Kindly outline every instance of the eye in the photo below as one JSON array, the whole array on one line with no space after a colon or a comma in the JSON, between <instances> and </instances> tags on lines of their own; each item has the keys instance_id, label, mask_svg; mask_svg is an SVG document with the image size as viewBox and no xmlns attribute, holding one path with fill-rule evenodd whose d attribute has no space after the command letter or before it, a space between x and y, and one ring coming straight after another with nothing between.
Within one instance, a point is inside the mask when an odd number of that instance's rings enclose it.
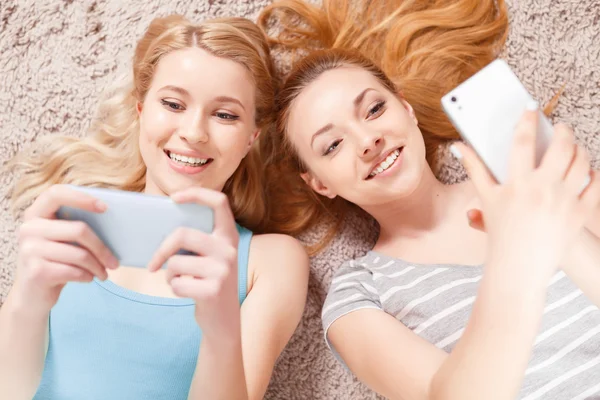
<instances>
[{"instance_id":1,"label":"eye","mask_svg":"<svg viewBox=\"0 0 600 400\"><path fill-rule=\"evenodd\" d=\"M341 140L338 140L334 142L325 150L326 151L322 154L325 156L329 154L335 150L339 145L341 142Z\"/></svg>"},{"instance_id":2,"label":"eye","mask_svg":"<svg viewBox=\"0 0 600 400\"><path fill-rule=\"evenodd\" d=\"M369 109L367 117L368 118L375 116L376 117L382 114L385 109L386 102L384 101L379 101L370 109Z\"/></svg>"},{"instance_id":3,"label":"eye","mask_svg":"<svg viewBox=\"0 0 600 400\"><path fill-rule=\"evenodd\" d=\"M239 116L232 114L220 112L217 112L215 115L220 119L230 121L234 121L239 119Z\"/></svg>"},{"instance_id":4,"label":"eye","mask_svg":"<svg viewBox=\"0 0 600 400\"><path fill-rule=\"evenodd\" d=\"M166 107L173 111L183 111L185 108L181 104L163 99L161 99L161 104Z\"/></svg>"}]
</instances>

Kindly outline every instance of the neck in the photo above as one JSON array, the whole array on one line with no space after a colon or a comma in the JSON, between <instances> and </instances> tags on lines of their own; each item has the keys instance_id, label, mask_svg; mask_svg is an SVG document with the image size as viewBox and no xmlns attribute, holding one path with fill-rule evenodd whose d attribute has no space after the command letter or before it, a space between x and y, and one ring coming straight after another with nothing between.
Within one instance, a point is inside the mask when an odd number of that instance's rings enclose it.
<instances>
[{"instance_id":1,"label":"neck","mask_svg":"<svg viewBox=\"0 0 600 400\"><path fill-rule=\"evenodd\" d=\"M194 185L192 184L185 186L181 189L176 189L173 191L164 190L163 188L155 183L150 179L146 177L146 182L145 187L143 192L146 194L155 195L165 196L169 196L177 192L182 191L195 186L198 187L202 187L210 189L217 191L223 192L224 185L215 187L209 187L199 184Z\"/></svg>"},{"instance_id":2,"label":"neck","mask_svg":"<svg viewBox=\"0 0 600 400\"><path fill-rule=\"evenodd\" d=\"M167 194L151 181L148 179L146 179L146 184L144 189L144 193L146 194L155 195L166 196Z\"/></svg>"},{"instance_id":3,"label":"neck","mask_svg":"<svg viewBox=\"0 0 600 400\"><path fill-rule=\"evenodd\" d=\"M414 191L403 198L365 210L375 218L380 227L379 243L389 242L401 237L417 237L436 229L454 215L453 210L463 206L467 197L463 185L445 185L438 180L428 166L420 182Z\"/></svg>"}]
</instances>

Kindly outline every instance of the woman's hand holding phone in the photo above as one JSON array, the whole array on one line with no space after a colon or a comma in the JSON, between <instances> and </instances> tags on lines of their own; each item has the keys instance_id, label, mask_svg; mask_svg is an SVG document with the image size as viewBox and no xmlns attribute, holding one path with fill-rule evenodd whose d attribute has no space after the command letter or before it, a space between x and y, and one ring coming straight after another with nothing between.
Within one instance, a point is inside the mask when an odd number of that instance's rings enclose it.
<instances>
[{"instance_id":1,"label":"woman's hand holding phone","mask_svg":"<svg viewBox=\"0 0 600 400\"><path fill-rule=\"evenodd\" d=\"M97 277L102 280L107 279L107 269L118 268L118 261L103 243L85 223L80 221L68 221L56 219L55 214L62 205L78 208L92 212L101 213L107 209L105 205L92 197L63 185L54 185L41 194L24 213L24 221L19 230L18 239L18 256L16 276L12 291L12 297L19 299L18 303L24 305L30 311L37 311L47 314L55 304L65 284L72 281L81 282L88 282Z\"/></svg>"},{"instance_id":2,"label":"woman's hand holding phone","mask_svg":"<svg viewBox=\"0 0 600 400\"><path fill-rule=\"evenodd\" d=\"M535 139L539 114L531 107L522 118L516 130L511 154L509 175L505 184L498 184L472 149L460 143L454 145L454 153L458 153L478 192L483 206L481 211L471 210L469 216L472 227L486 230L489 235L489 256L527 264L539 270L535 275L549 278L560 264L574 240L578 236L600 202L600 184L597 177L592 173L592 180L582 192L582 187L591 174L589 157L582 147L575 145L572 131L564 125L557 125L550 145L545 154L539 167L535 168Z\"/></svg>"},{"instance_id":3,"label":"woman's hand holding phone","mask_svg":"<svg viewBox=\"0 0 600 400\"><path fill-rule=\"evenodd\" d=\"M167 265L167 280L176 296L194 299L196 303L195 317L205 336L222 337L232 334L239 335L240 323L240 309L238 297L238 268L237 261L239 236L227 196L220 192L196 187L173 194L171 198L178 203L195 203L208 206L214 210L214 229L212 234L189 228L180 228L176 230L165 239L148 266L150 272L157 271L166 261ZM181 249L194 253L193 255L181 255L175 254Z\"/></svg>"}]
</instances>

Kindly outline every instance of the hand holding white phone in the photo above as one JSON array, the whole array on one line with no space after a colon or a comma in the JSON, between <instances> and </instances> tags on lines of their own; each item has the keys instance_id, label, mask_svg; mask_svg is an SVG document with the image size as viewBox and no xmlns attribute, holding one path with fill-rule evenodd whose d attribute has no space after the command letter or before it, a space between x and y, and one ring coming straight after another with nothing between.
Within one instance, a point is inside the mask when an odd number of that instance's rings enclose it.
<instances>
[{"instance_id":1,"label":"hand holding white phone","mask_svg":"<svg viewBox=\"0 0 600 400\"><path fill-rule=\"evenodd\" d=\"M526 110L535 106L536 102L505 61L499 59L492 62L470 78L441 98L442 107L461 136L473 149L485 164L498 183L504 183L507 177L511 150L515 133L515 128ZM539 121L535 149L535 162L538 167L550 143L554 130L551 123L542 112L538 110ZM582 185L582 192L590 182L590 176Z\"/></svg>"}]
</instances>

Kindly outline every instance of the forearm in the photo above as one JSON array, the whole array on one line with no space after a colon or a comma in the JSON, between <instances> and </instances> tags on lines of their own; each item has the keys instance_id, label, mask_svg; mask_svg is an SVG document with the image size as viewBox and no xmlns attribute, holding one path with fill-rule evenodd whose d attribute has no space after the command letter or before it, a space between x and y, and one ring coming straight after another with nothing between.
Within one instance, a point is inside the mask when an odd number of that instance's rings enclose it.
<instances>
[{"instance_id":1,"label":"forearm","mask_svg":"<svg viewBox=\"0 0 600 400\"><path fill-rule=\"evenodd\" d=\"M225 400L247 400L248 396L242 357L241 335L239 331L228 337L203 337L200 348L197 365L188 400L204 399Z\"/></svg>"},{"instance_id":2,"label":"forearm","mask_svg":"<svg viewBox=\"0 0 600 400\"><path fill-rule=\"evenodd\" d=\"M580 236L563 264L562 268L565 273L596 306L600 308L600 239L589 231L585 230Z\"/></svg>"},{"instance_id":3,"label":"forearm","mask_svg":"<svg viewBox=\"0 0 600 400\"><path fill-rule=\"evenodd\" d=\"M527 279L522 276L508 274L495 267L490 265L482 280L479 292L472 311L471 317L461 338L436 374L431 385L431 399L514 399L518 392L530 357L532 347L539 328L545 302L547 283L546 279Z\"/></svg>"},{"instance_id":4,"label":"forearm","mask_svg":"<svg viewBox=\"0 0 600 400\"><path fill-rule=\"evenodd\" d=\"M0 311L0 398L19 400L30 400L34 395L39 385L43 371L48 340L48 327L49 313L37 313L27 309L27 305L13 295L9 295Z\"/></svg>"}]
</instances>

